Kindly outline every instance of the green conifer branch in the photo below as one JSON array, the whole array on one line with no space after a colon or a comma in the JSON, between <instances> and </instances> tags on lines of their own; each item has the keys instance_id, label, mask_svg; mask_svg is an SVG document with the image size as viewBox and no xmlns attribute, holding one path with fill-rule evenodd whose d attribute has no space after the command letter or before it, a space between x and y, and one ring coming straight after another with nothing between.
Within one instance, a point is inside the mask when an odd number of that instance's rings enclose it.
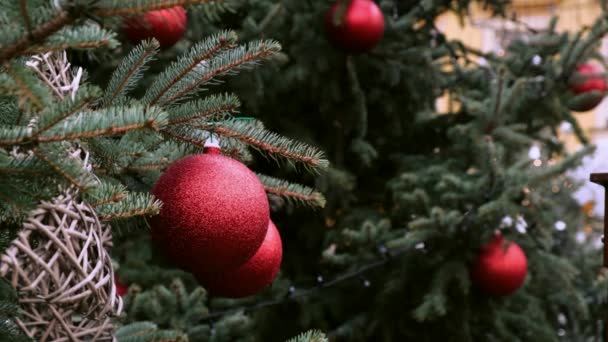
<instances>
[{"instance_id":1,"label":"green conifer branch","mask_svg":"<svg viewBox=\"0 0 608 342\"><path fill-rule=\"evenodd\" d=\"M244 163L252 162L253 156L249 150L248 145L242 142L235 139L225 138L220 141L220 146L222 150L222 153L234 159L240 160Z\"/></svg>"},{"instance_id":2,"label":"green conifer branch","mask_svg":"<svg viewBox=\"0 0 608 342\"><path fill-rule=\"evenodd\" d=\"M98 207L105 204L118 202L122 200L126 197L126 187L119 183L101 182L98 186L92 189L86 193L87 201L92 207Z\"/></svg>"},{"instance_id":3,"label":"green conifer branch","mask_svg":"<svg viewBox=\"0 0 608 342\"><path fill-rule=\"evenodd\" d=\"M133 146L133 144L126 144L116 140L105 137L99 137L87 140L86 148L93 154L93 166L97 172L112 174L120 173L120 171L128 161L134 157L129 156L125 156L125 151L129 151L134 154L135 154L139 151L138 146Z\"/></svg>"},{"instance_id":4,"label":"green conifer branch","mask_svg":"<svg viewBox=\"0 0 608 342\"><path fill-rule=\"evenodd\" d=\"M207 298L205 290L199 286L190 291L186 288L181 279L177 278L171 282L170 286L158 285L151 289L143 291L138 287L134 287L130 289L129 294L125 299L125 315L130 318L135 317L141 320L149 320L154 319L155 322L165 327L172 329L178 329L182 330L186 327L188 334L194 339L191 333L207 330L205 335L208 336L208 325L199 323L201 317L207 316L209 312L205 302ZM204 338L201 335L199 339Z\"/></svg>"},{"instance_id":5,"label":"green conifer branch","mask_svg":"<svg viewBox=\"0 0 608 342\"><path fill-rule=\"evenodd\" d=\"M195 44L187 53L180 57L156 78L150 86L144 96L143 103L154 105L178 82L200 65L204 61L227 49L232 48L236 42L237 36L234 31L221 31Z\"/></svg>"},{"instance_id":6,"label":"green conifer branch","mask_svg":"<svg viewBox=\"0 0 608 342\"><path fill-rule=\"evenodd\" d=\"M81 159L71 157L67 152L68 148L65 144L57 143L52 144L43 144L32 150L35 156L48 165L53 170L63 178L67 180L71 184L82 190L88 190L88 189L98 185L98 182L94 175L85 169L85 165Z\"/></svg>"},{"instance_id":7,"label":"green conifer branch","mask_svg":"<svg viewBox=\"0 0 608 342\"><path fill-rule=\"evenodd\" d=\"M414 310L414 317L419 321L427 321L431 319L445 315L447 308L447 303L448 295L447 291L452 281L457 281L462 291L466 294L470 288L469 269L466 264L459 260L453 260L445 263L434 273L431 285L431 290L425 295L421 305Z\"/></svg>"},{"instance_id":8,"label":"green conifer branch","mask_svg":"<svg viewBox=\"0 0 608 342\"><path fill-rule=\"evenodd\" d=\"M228 115L235 113L240 105L239 99L234 94L227 94L223 95L211 95L205 98L184 103L177 107L168 110L169 116L169 125L182 124L195 120L206 119L204 120L217 119L222 120L227 118Z\"/></svg>"},{"instance_id":9,"label":"green conifer branch","mask_svg":"<svg viewBox=\"0 0 608 342\"><path fill-rule=\"evenodd\" d=\"M29 14L27 6L27 1L25 0L19 0L19 4L21 15L22 18L26 28L28 34L32 34L33 28Z\"/></svg>"},{"instance_id":10,"label":"green conifer branch","mask_svg":"<svg viewBox=\"0 0 608 342\"><path fill-rule=\"evenodd\" d=\"M97 6L98 7L93 13L98 16L126 16L133 15L148 11L165 9L177 6L186 6L209 3L222 2L225 0L145 0L132 1L114 0L101 0Z\"/></svg>"},{"instance_id":11,"label":"green conifer branch","mask_svg":"<svg viewBox=\"0 0 608 342\"><path fill-rule=\"evenodd\" d=\"M59 11L55 13L54 17L39 25L29 33L25 33L21 38L0 48L0 63L4 63L22 54L29 48L34 45L43 41L51 35L58 31L65 26L73 23L74 17L70 15L65 11Z\"/></svg>"},{"instance_id":12,"label":"green conifer branch","mask_svg":"<svg viewBox=\"0 0 608 342\"><path fill-rule=\"evenodd\" d=\"M24 215L27 211L36 201L31 195L23 191L22 184L23 183L17 182L13 179L5 177L6 178L0 178L0 204L5 204L5 207L9 213L4 213L0 217L4 217L5 215L18 217Z\"/></svg>"},{"instance_id":13,"label":"green conifer branch","mask_svg":"<svg viewBox=\"0 0 608 342\"><path fill-rule=\"evenodd\" d=\"M316 330L310 330L288 340L287 342L327 342L329 341L323 332Z\"/></svg>"},{"instance_id":14,"label":"green conifer branch","mask_svg":"<svg viewBox=\"0 0 608 342\"><path fill-rule=\"evenodd\" d=\"M11 298L8 296L2 296L0 303L0 340L4 341L19 342L30 342L31 340L24 335L15 322L14 319L20 315L18 302L16 298ZM6 289L0 287L0 294L6 292Z\"/></svg>"},{"instance_id":15,"label":"green conifer branch","mask_svg":"<svg viewBox=\"0 0 608 342\"><path fill-rule=\"evenodd\" d=\"M147 128L156 130L167 124L167 114L159 108L154 107L150 107L145 110L142 105L135 105L133 106L120 106L104 108L96 111L79 113L64 120L60 126L55 126L36 137L32 140L39 142L47 142L71 140L82 138L88 138L106 135L113 135L139 129Z\"/></svg>"},{"instance_id":16,"label":"green conifer branch","mask_svg":"<svg viewBox=\"0 0 608 342\"><path fill-rule=\"evenodd\" d=\"M19 98L19 106L27 110L38 111L43 109L51 103L52 96L49 88L44 85L32 71L19 61L13 61L13 62L5 64L5 70L12 81L12 86L9 86L10 92Z\"/></svg>"},{"instance_id":17,"label":"green conifer branch","mask_svg":"<svg viewBox=\"0 0 608 342\"><path fill-rule=\"evenodd\" d=\"M152 152L144 152L139 158L135 160L126 167L125 170L132 171L141 171L162 170L175 161L182 158L190 152L190 146L183 144L180 145L173 141L165 141L157 149Z\"/></svg>"},{"instance_id":18,"label":"green conifer branch","mask_svg":"<svg viewBox=\"0 0 608 342\"><path fill-rule=\"evenodd\" d=\"M63 120L85 109L87 105L101 94L99 88L82 86L77 92L74 99L67 98L62 101L53 104L46 108L40 113L38 123L36 128L32 134L32 137L35 138L53 127Z\"/></svg>"},{"instance_id":19,"label":"green conifer branch","mask_svg":"<svg viewBox=\"0 0 608 342\"><path fill-rule=\"evenodd\" d=\"M187 126L178 126L174 127L169 127L162 130L161 133L166 136L170 138L176 139L191 144L200 148L204 148L205 142L210 136L210 133L204 130L193 127Z\"/></svg>"},{"instance_id":20,"label":"green conifer branch","mask_svg":"<svg viewBox=\"0 0 608 342\"><path fill-rule=\"evenodd\" d=\"M101 28L96 25L81 26L65 28L50 36L42 43L30 46L24 50L23 54L34 54L58 51L62 51L68 49L73 49L80 50L106 47L113 48L119 45L114 33Z\"/></svg>"},{"instance_id":21,"label":"green conifer branch","mask_svg":"<svg viewBox=\"0 0 608 342\"><path fill-rule=\"evenodd\" d=\"M279 156L284 158L289 162L298 162L305 166L315 170L324 169L328 167L329 163L325 157L323 152L315 147L302 142L297 142L264 129L263 125L258 120L228 120L228 121L209 123L199 125L204 129L212 132L220 136L236 139L264 152L272 156Z\"/></svg>"},{"instance_id":22,"label":"green conifer branch","mask_svg":"<svg viewBox=\"0 0 608 342\"><path fill-rule=\"evenodd\" d=\"M175 330L160 330L157 325L151 322L143 321L145 322L136 322L120 327L116 332L114 336L118 342L183 342L188 340L188 336L183 333Z\"/></svg>"},{"instance_id":23,"label":"green conifer branch","mask_svg":"<svg viewBox=\"0 0 608 342\"><path fill-rule=\"evenodd\" d=\"M299 184L291 183L285 180L279 179L264 175L258 173L258 177L264 185L266 192L279 196L288 200L307 205L316 206L321 208L325 206L326 201L323 195L311 188Z\"/></svg>"},{"instance_id":24,"label":"green conifer branch","mask_svg":"<svg viewBox=\"0 0 608 342\"><path fill-rule=\"evenodd\" d=\"M0 115L0 125L7 125L11 126L17 123L19 118L22 114L18 106L17 99L13 97L0 97L0 105L2 108L2 115ZM1 76L7 76L0 74L0 90L2 90L2 79L7 80Z\"/></svg>"},{"instance_id":25,"label":"green conifer branch","mask_svg":"<svg viewBox=\"0 0 608 342\"><path fill-rule=\"evenodd\" d=\"M203 149L207 140L211 135L210 131L184 125L182 126L169 127L162 130L161 133L167 137L179 141L184 142L199 149ZM245 162L251 161L253 158L248 149L248 145L236 139L228 138L224 137L220 142L222 153L235 159Z\"/></svg>"},{"instance_id":26,"label":"green conifer branch","mask_svg":"<svg viewBox=\"0 0 608 342\"><path fill-rule=\"evenodd\" d=\"M23 126L0 126L0 145L4 146L8 146L18 144L28 139L31 135L31 129L27 127Z\"/></svg>"},{"instance_id":27,"label":"green conifer branch","mask_svg":"<svg viewBox=\"0 0 608 342\"><path fill-rule=\"evenodd\" d=\"M101 220L108 221L120 219L124 219L137 216L149 216L158 214L161 206L161 202L155 199L151 194L145 193L126 192L122 200L115 202L107 202L96 207L96 211L97 211Z\"/></svg>"},{"instance_id":28,"label":"green conifer branch","mask_svg":"<svg viewBox=\"0 0 608 342\"><path fill-rule=\"evenodd\" d=\"M14 176L30 175L39 175L47 173L48 169L46 169L44 164L37 158L31 154L27 154L16 156L9 155L6 151L0 149L0 175L2 174Z\"/></svg>"},{"instance_id":29,"label":"green conifer branch","mask_svg":"<svg viewBox=\"0 0 608 342\"><path fill-rule=\"evenodd\" d=\"M138 81L142 78L144 73L147 69L148 64L154 59L159 50L159 43L155 39L143 41L137 46L125 57L117 68L113 73L102 99L102 105L107 106L114 103L135 87Z\"/></svg>"},{"instance_id":30,"label":"green conifer branch","mask_svg":"<svg viewBox=\"0 0 608 342\"><path fill-rule=\"evenodd\" d=\"M224 52L209 60L204 60L171 87L169 88L164 96L160 97L158 103L162 105L170 104L176 101L180 101L195 93L202 85L207 84L213 81L218 77L228 74L234 74L240 69L252 66L257 62L270 56L280 51L280 46L276 41L268 40L259 40L261 41L252 42L245 46L239 46Z\"/></svg>"}]
</instances>

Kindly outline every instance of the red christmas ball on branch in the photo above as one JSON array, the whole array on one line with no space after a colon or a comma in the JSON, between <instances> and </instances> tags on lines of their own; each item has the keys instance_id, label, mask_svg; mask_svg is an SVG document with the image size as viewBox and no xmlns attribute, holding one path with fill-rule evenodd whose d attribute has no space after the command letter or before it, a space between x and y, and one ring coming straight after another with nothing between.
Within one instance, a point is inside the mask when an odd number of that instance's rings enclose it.
<instances>
[{"instance_id":1,"label":"red christmas ball on branch","mask_svg":"<svg viewBox=\"0 0 608 342\"><path fill-rule=\"evenodd\" d=\"M472 268L471 273L473 283L482 290L490 295L499 296L506 296L512 294L522 286L527 274L528 267L527 262L527 258L522 249L516 243L505 240L501 233L497 233L481 250Z\"/></svg>"},{"instance_id":2,"label":"red christmas ball on branch","mask_svg":"<svg viewBox=\"0 0 608 342\"><path fill-rule=\"evenodd\" d=\"M338 47L348 52L363 52L368 51L375 47L382 38L384 30L384 19L383 14L375 2L369 0L339 0L333 4L327 13L325 19L325 28L329 40ZM345 12L338 11L343 8ZM348 1L348 3L343 3L344 1Z\"/></svg>"},{"instance_id":3,"label":"red christmas ball on branch","mask_svg":"<svg viewBox=\"0 0 608 342\"><path fill-rule=\"evenodd\" d=\"M220 272L236 268L245 262L256 253L266 235L269 219L269 204L264 187L256 175L240 162L220 154L219 148L208 148L205 153L185 158L174 163L160 176L151 192L163 203L159 214L151 218L152 238L166 255L178 266L188 271Z\"/></svg>"},{"instance_id":4,"label":"red christmas ball on branch","mask_svg":"<svg viewBox=\"0 0 608 342\"><path fill-rule=\"evenodd\" d=\"M144 14L130 17L126 19L123 24L123 29L125 34L130 41L136 44L145 39L156 38L159 43L161 48L165 49L169 48L182 38L186 30L187 18L186 12L184 8L180 6L176 6L171 8L159 10L151 11Z\"/></svg>"},{"instance_id":5,"label":"red christmas ball on branch","mask_svg":"<svg viewBox=\"0 0 608 342\"><path fill-rule=\"evenodd\" d=\"M603 100L608 88L603 68L600 65L592 63L586 63L578 66L569 83L569 88L576 96L569 104L570 109L581 112L592 110Z\"/></svg>"},{"instance_id":6,"label":"red christmas ball on branch","mask_svg":"<svg viewBox=\"0 0 608 342\"><path fill-rule=\"evenodd\" d=\"M117 293L121 298L123 296L128 292L129 286L124 284L117 279L115 277L115 285Z\"/></svg>"},{"instance_id":7,"label":"red christmas ball on branch","mask_svg":"<svg viewBox=\"0 0 608 342\"><path fill-rule=\"evenodd\" d=\"M240 298L253 295L261 291L271 284L279 272L282 259L282 244L280 235L274 223L270 220L265 239L255 255L249 259L246 263L235 269L224 272L213 274L206 274L202 273L197 275L200 282L211 294L224 297L233 298Z\"/></svg>"}]
</instances>

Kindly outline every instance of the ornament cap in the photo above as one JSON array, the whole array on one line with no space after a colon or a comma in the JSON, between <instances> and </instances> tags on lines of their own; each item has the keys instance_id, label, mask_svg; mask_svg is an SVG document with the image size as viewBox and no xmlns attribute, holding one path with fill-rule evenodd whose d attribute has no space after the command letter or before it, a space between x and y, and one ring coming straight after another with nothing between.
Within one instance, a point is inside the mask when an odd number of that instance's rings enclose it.
<instances>
[{"instance_id":1,"label":"ornament cap","mask_svg":"<svg viewBox=\"0 0 608 342\"><path fill-rule=\"evenodd\" d=\"M204 147L203 152L207 154L220 154L221 150L220 144L219 143L219 139L212 135L206 141Z\"/></svg>"}]
</instances>

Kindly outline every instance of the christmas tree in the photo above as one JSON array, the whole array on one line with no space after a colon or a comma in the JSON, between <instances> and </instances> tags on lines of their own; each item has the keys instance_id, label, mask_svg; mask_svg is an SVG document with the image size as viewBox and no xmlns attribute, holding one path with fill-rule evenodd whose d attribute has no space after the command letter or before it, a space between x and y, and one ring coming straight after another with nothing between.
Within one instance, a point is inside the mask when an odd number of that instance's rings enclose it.
<instances>
[{"instance_id":1,"label":"christmas tree","mask_svg":"<svg viewBox=\"0 0 608 342\"><path fill-rule=\"evenodd\" d=\"M599 251L574 239L583 226L600 226L571 196L578 186L567 174L594 150L574 114L598 105L607 88L597 47L608 30L608 9L591 26L572 33L557 30L558 17L541 30L521 24L504 1L433 1L361 0L327 1L269 0L231 1L214 0L28 1L2 1L1 80L4 89L0 131L0 209L3 288L0 306L2 339L68 340L171 341L325 340L346 341L598 341L603 332L607 284ZM451 12L466 20L471 6L483 6L495 17L521 26L526 35L506 45L504 53L483 52L447 37L436 25L439 16ZM571 153L562 141L557 127L568 121L583 148Z\"/></svg>"}]
</instances>

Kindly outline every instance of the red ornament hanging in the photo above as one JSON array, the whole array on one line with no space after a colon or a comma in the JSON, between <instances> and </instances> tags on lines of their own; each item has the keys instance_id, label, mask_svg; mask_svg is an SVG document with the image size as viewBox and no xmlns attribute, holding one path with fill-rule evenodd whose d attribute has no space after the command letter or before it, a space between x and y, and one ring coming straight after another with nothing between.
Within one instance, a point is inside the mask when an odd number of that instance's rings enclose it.
<instances>
[{"instance_id":1,"label":"red ornament hanging","mask_svg":"<svg viewBox=\"0 0 608 342\"><path fill-rule=\"evenodd\" d=\"M147 12L147 13L126 18L123 24L123 29L125 34L130 41L136 44L145 39L154 38L160 43L160 47L164 49L169 48L182 38L186 30L187 18L186 12L184 8L180 6L176 6L171 8Z\"/></svg>"},{"instance_id":2,"label":"red ornament hanging","mask_svg":"<svg viewBox=\"0 0 608 342\"><path fill-rule=\"evenodd\" d=\"M121 298L123 296L128 292L129 286L122 283L117 279L115 277L115 285L117 293Z\"/></svg>"},{"instance_id":3,"label":"red ornament hanging","mask_svg":"<svg viewBox=\"0 0 608 342\"><path fill-rule=\"evenodd\" d=\"M528 267L527 262L527 258L522 249L516 243L505 240L501 233L497 233L481 250L472 268L471 273L473 283L482 290L487 293L494 296L506 296L512 294L522 286L527 274Z\"/></svg>"},{"instance_id":4,"label":"red ornament hanging","mask_svg":"<svg viewBox=\"0 0 608 342\"><path fill-rule=\"evenodd\" d=\"M233 269L241 265L254 255L265 238L269 220L269 204L264 187L255 174L240 162L220 154L219 147L205 148L205 153L185 158L174 163L162 174L154 186L152 192L163 204L159 214L151 218L152 237L159 247L177 266L189 271L219 272Z\"/></svg>"},{"instance_id":5,"label":"red ornament hanging","mask_svg":"<svg viewBox=\"0 0 608 342\"><path fill-rule=\"evenodd\" d=\"M600 65L591 63L586 63L577 66L576 70L569 83L569 88L576 96L568 105L571 110L582 112L593 110L604 99L608 86L604 74L604 70Z\"/></svg>"},{"instance_id":6,"label":"red ornament hanging","mask_svg":"<svg viewBox=\"0 0 608 342\"><path fill-rule=\"evenodd\" d=\"M271 284L279 272L282 259L282 244L280 235L274 223L270 220L265 239L256 253L244 264L233 270L212 274L198 274L197 276L202 285L213 295L231 298L240 298L257 294Z\"/></svg>"},{"instance_id":7,"label":"red ornament hanging","mask_svg":"<svg viewBox=\"0 0 608 342\"><path fill-rule=\"evenodd\" d=\"M384 28L384 19L383 14L376 3L370 0L338 0L328 11L325 18L325 27L328 38L332 43L344 51L353 53L369 51L376 46L383 36ZM337 10L344 8L344 14ZM346 4L340 3L342 1L350 1Z\"/></svg>"}]
</instances>

